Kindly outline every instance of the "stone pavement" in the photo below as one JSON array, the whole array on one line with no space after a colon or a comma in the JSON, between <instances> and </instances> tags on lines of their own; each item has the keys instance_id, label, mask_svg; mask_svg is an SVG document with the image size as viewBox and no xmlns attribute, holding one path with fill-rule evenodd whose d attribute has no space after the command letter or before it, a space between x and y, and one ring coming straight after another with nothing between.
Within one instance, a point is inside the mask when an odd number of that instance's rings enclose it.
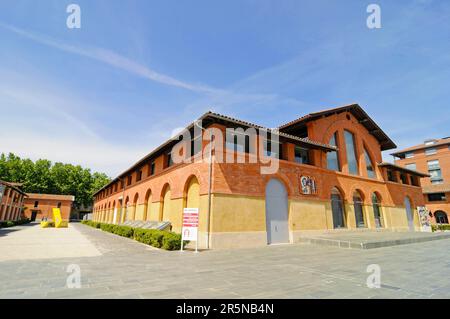
<instances>
[{"instance_id":1,"label":"stone pavement","mask_svg":"<svg viewBox=\"0 0 450 319\"><path fill-rule=\"evenodd\" d=\"M450 239L450 232L396 232L386 231L358 231L318 232L307 234L300 238L300 242L318 245L333 246L343 248L366 249L371 249L392 246L426 242L430 241L446 239Z\"/></svg>"},{"instance_id":2,"label":"stone pavement","mask_svg":"<svg viewBox=\"0 0 450 319\"><path fill-rule=\"evenodd\" d=\"M67 228L41 228L37 223L33 223L19 227L0 229L0 262L10 260L46 259L50 259L72 257L84 257L97 256L101 255L94 245L74 227L71 225Z\"/></svg>"},{"instance_id":3,"label":"stone pavement","mask_svg":"<svg viewBox=\"0 0 450 319\"><path fill-rule=\"evenodd\" d=\"M197 254L190 252L167 252L148 247L140 243L79 224L72 224L102 255L98 256L23 260L9 260L0 262L0 298L450 298L450 277L445 275L450 269L450 239L368 250L352 250L303 244L270 246L261 248L202 252ZM70 289L66 287L67 266L75 263L81 267L82 289ZM381 269L381 289L369 289L365 283L369 274L365 271L370 264L378 264ZM4 245L5 235L0 237L0 246ZM17 233L27 234L19 226Z\"/></svg>"}]
</instances>

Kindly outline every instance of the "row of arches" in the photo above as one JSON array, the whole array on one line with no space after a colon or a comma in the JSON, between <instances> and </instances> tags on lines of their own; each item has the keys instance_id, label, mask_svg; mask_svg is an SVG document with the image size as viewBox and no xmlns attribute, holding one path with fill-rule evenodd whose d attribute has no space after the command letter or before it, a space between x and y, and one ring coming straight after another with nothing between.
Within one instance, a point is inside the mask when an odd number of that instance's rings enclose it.
<instances>
[{"instance_id":1,"label":"row of arches","mask_svg":"<svg viewBox=\"0 0 450 319\"><path fill-rule=\"evenodd\" d=\"M156 201L151 188L147 189L144 195L137 192L133 195L127 195L124 201L121 199L102 204L95 208L94 212L96 219L102 222L121 223L128 221L140 220L145 221L169 221L174 208L172 201L172 190L170 184L166 183L163 187L159 197ZM194 175L187 179L183 199L183 207L198 207L200 195L200 185L197 177ZM138 216L138 208L139 204L143 206L139 210ZM140 201L141 195L145 200Z\"/></svg>"}]
</instances>

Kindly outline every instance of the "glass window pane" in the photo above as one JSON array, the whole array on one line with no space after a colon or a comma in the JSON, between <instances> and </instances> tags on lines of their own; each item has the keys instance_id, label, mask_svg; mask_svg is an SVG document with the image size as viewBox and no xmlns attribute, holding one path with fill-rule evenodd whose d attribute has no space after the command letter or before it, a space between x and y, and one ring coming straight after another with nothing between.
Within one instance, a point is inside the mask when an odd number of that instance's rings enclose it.
<instances>
[{"instance_id":1,"label":"glass window pane","mask_svg":"<svg viewBox=\"0 0 450 319\"><path fill-rule=\"evenodd\" d=\"M358 170L358 165L357 161L355 144L354 139L354 135L348 131L344 131L345 142L346 146L347 156L348 165L350 174L356 175L359 173Z\"/></svg>"},{"instance_id":2,"label":"glass window pane","mask_svg":"<svg viewBox=\"0 0 450 319\"><path fill-rule=\"evenodd\" d=\"M375 178L376 176L374 166L372 161L366 149L364 149L364 153L367 170L368 176L370 178Z\"/></svg>"},{"instance_id":3,"label":"glass window pane","mask_svg":"<svg viewBox=\"0 0 450 319\"><path fill-rule=\"evenodd\" d=\"M340 171L340 165L339 161L338 152L334 151L335 152L328 152L327 155L327 168L331 170L338 171ZM335 133L332 137L330 141L329 140L329 145L333 146L337 146L337 136L336 138L337 133Z\"/></svg>"},{"instance_id":4,"label":"glass window pane","mask_svg":"<svg viewBox=\"0 0 450 319\"><path fill-rule=\"evenodd\" d=\"M310 164L309 157L309 150L301 147L299 146L295 146L295 160L297 163L304 164Z\"/></svg>"}]
</instances>

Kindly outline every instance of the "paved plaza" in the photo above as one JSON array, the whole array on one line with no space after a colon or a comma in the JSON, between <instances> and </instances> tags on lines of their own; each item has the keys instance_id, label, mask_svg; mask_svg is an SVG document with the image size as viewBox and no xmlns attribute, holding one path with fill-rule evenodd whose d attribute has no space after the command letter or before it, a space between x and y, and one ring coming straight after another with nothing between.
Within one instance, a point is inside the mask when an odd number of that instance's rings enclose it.
<instances>
[{"instance_id":1,"label":"paved plaza","mask_svg":"<svg viewBox=\"0 0 450 319\"><path fill-rule=\"evenodd\" d=\"M0 230L0 298L450 298L450 278L446 275L450 269L450 239L445 239L421 243L373 249L347 249L307 244L281 245L250 249L206 251L196 254L192 252L172 252L159 250L137 242L79 224L72 223L69 229L42 229L37 225L28 225ZM373 264L379 265L381 270L381 288L368 289L366 282L368 276L367 267ZM68 266L77 264L81 270L82 288L67 288Z\"/></svg>"}]
</instances>

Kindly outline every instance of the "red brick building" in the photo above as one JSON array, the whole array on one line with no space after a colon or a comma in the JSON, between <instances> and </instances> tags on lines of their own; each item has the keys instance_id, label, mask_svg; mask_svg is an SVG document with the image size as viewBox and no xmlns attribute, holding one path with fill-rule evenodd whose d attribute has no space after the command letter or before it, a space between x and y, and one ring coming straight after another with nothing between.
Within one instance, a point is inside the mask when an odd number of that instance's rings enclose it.
<instances>
[{"instance_id":1,"label":"red brick building","mask_svg":"<svg viewBox=\"0 0 450 319\"><path fill-rule=\"evenodd\" d=\"M450 210L450 137L445 138L428 140L421 144L398 151L393 154L396 158L396 163L403 167L428 172L430 176L423 178L421 182L425 201L427 209L430 211L433 223L449 224Z\"/></svg>"},{"instance_id":2,"label":"red brick building","mask_svg":"<svg viewBox=\"0 0 450 319\"><path fill-rule=\"evenodd\" d=\"M187 141L181 137L169 140L122 173L94 195L94 220L110 223L122 223L128 220L169 221L174 231L180 232L183 208L199 208L200 215L199 234L200 247L211 248L263 246L268 244L296 242L304 232L316 231L388 229L398 231L412 231L420 229L416 207L425 205L419 180L427 174L388 163L383 163L381 152L397 147L394 143L358 104L346 106L310 114L274 129L270 129L212 112L205 113L200 119L185 128L193 140ZM258 136L254 138L245 132L252 129L269 132L270 137ZM173 163L176 156L193 160L189 163ZM276 171L263 173L273 160L277 165ZM187 152L181 145L194 145ZM194 131L199 125L202 129L199 134ZM196 148L195 143L200 140L200 147ZM230 134L226 129L236 129ZM209 153L212 159L209 165Z\"/></svg>"},{"instance_id":3,"label":"red brick building","mask_svg":"<svg viewBox=\"0 0 450 319\"><path fill-rule=\"evenodd\" d=\"M24 203L25 208L24 215L32 221L39 221L46 218L53 221L53 208L60 208L62 219L67 221L69 220L72 207L75 197L71 195L38 194L28 193Z\"/></svg>"},{"instance_id":4,"label":"red brick building","mask_svg":"<svg viewBox=\"0 0 450 319\"><path fill-rule=\"evenodd\" d=\"M0 180L0 221L14 221L22 219L23 204L26 194L20 189L18 184L14 183L5 182Z\"/></svg>"}]
</instances>

